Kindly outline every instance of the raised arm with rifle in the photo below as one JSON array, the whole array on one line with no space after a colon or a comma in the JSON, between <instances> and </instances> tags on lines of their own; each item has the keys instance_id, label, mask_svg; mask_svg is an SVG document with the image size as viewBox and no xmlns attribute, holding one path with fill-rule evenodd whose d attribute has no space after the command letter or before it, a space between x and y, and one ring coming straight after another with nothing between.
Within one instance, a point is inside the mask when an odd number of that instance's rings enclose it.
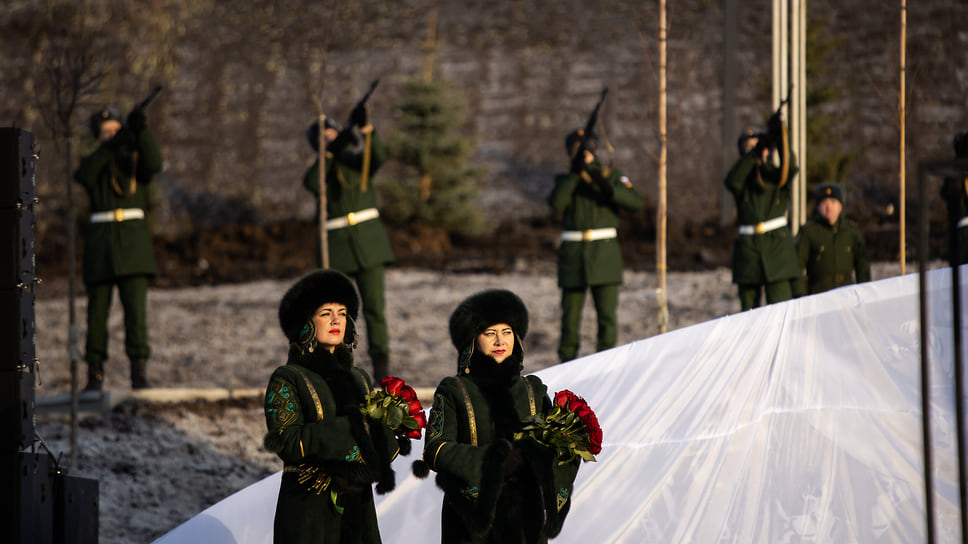
<instances>
[{"instance_id":1,"label":"raised arm with rifle","mask_svg":"<svg viewBox=\"0 0 968 544\"><path fill-rule=\"evenodd\" d=\"M767 121L767 132L764 145L777 149L780 157L781 165L780 177L778 185L783 186L788 181L789 175L789 149L788 134L782 118L782 111L785 105L789 103L791 96L793 87L790 85L786 98L780 102L779 106Z\"/></svg>"}]
</instances>

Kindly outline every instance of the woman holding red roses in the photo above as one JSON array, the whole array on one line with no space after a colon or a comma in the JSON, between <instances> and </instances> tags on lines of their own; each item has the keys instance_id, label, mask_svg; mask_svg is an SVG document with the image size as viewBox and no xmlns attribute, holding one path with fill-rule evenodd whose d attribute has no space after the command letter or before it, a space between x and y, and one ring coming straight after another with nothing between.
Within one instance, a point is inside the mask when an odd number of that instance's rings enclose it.
<instances>
[{"instance_id":1,"label":"woman holding red roses","mask_svg":"<svg viewBox=\"0 0 968 544\"><path fill-rule=\"evenodd\" d=\"M478 293L464 300L451 315L449 324L452 341L458 352L458 375L442 379L436 390L427 428L423 460L413 465L417 476L426 476L428 469L435 470L437 485L444 490L441 525L442 543L542 543L558 534L571 503L570 496L580 459L576 458L560 463L554 449L541 445L523 430L555 409L545 386L537 376L522 376L523 362L522 342L528 330L528 312L520 298L510 291L495 289Z\"/></svg>"},{"instance_id":2,"label":"woman holding red roses","mask_svg":"<svg viewBox=\"0 0 968 544\"><path fill-rule=\"evenodd\" d=\"M338 271L324 270L309 274L293 285L283 297L279 310L280 325L290 342L288 362L273 372L266 390L265 413L268 430L264 440L265 447L283 459L284 469L274 520L274 543L381 543L371 484L377 482L377 492L385 493L394 488L394 473L389 465L397 453L409 453L409 438L396 439L394 432L382 421L363 414L363 407L371 387L370 375L353 364L352 348L356 337L354 320L359 308L359 299L351 280Z\"/></svg>"}]
</instances>

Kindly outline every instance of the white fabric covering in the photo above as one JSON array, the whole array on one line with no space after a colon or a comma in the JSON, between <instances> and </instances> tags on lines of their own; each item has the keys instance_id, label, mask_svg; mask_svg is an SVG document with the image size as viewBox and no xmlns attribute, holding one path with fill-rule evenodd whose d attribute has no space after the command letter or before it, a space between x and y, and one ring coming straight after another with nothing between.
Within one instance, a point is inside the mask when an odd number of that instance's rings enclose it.
<instances>
[{"instance_id":1,"label":"white fabric covering","mask_svg":"<svg viewBox=\"0 0 968 544\"><path fill-rule=\"evenodd\" d=\"M604 433L604 448L596 463L584 463L579 472L571 510L557 543L579 543L920 542L926 541L921 418L917 273L772 305L649 338L537 372L553 392L566 388L586 398L599 417ZM936 523L937 542L960 542L954 402L950 269L929 272L929 314ZM156 541L160 544L203 542L214 544L269 542L279 480L278 473L223 500ZM430 477L419 481L408 472L423 443L414 442L414 454L396 461L397 489L377 502L384 543L438 543L441 494ZM968 267L961 267L962 286L968 286Z\"/></svg>"}]
</instances>

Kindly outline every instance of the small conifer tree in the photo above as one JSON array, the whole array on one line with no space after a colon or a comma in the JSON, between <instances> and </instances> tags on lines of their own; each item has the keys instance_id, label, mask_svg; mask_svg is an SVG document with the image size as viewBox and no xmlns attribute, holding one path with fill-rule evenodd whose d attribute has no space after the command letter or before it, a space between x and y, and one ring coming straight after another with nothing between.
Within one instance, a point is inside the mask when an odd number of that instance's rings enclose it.
<instances>
[{"instance_id":1,"label":"small conifer tree","mask_svg":"<svg viewBox=\"0 0 968 544\"><path fill-rule=\"evenodd\" d=\"M418 223L448 232L473 235L483 231L483 220L475 205L478 183L483 175L483 170L471 166L468 162L476 144L473 139L463 136L460 132L464 119L465 104L461 96L454 91L449 83L440 79L428 81L411 81L405 84L402 98L395 108L397 129L386 138L390 155L404 166L402 175L397 179L385 180L382 185L383 203L381 212L389 223L399 225Z\"/></svg>"}]
</instances>

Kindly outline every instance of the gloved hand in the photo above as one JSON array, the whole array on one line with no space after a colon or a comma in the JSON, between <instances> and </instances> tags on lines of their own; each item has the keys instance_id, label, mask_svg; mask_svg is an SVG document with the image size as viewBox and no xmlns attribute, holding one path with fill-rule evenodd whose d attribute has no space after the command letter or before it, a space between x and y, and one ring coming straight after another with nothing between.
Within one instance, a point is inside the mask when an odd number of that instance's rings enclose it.
<instances>
[{"instance_id":1,"label":"gloved hand","mask_svg":"<svg viewBox=\"0 0 968 544\"><path fill-rule=\"evenodd\" d=\"M351 124L361 128L369 124L369 119L368 106L365 104L355 106L350 115L350 122Z\"/></svg>"},{"instance_id":2,"label":"gloved hand","mask_svg":"<svg viewBox=\"0 0 968 544\"><path fill-rule=\"evenodd\" d=\"M580 146L575 154L572 158L570 168L571 173L579 174L585 169L586 165L584 148Z\"/></svg>"},{"instance_id":3,"label":"gloved hand","mask_svg":"<svg viewBox=\"0 0 968 544\"><path fill-rule=\"evenodd\" d=\"M141 133L146 127L146 116L143 110L136 109L129 113L127 120L127 128L136 135Z\"/></svg>"},{"instance_id":4,"label":"gloved hand","mask_svg":"<svg viewBox=\"0 0 968 544\"><path fill-rule=\"evenodd\" d=\"M768 139L772 142L780 142L782 136L783 122L780 115L772 115L768 121L767 126L767 133Z\"/></svg>"},{"instance_id":5,"label":"gloved hand","mask_svg":"<svg viewBox=\"0 0 968 544\"><path fill-rule=\"evenodd\" d=\"M103 145L113 150L119 150L123 148L128 149L134 149L137 144L137 139L135 134L129 129L123 128L116 133L117 134Z\"/></svg>"}]
</instances>

